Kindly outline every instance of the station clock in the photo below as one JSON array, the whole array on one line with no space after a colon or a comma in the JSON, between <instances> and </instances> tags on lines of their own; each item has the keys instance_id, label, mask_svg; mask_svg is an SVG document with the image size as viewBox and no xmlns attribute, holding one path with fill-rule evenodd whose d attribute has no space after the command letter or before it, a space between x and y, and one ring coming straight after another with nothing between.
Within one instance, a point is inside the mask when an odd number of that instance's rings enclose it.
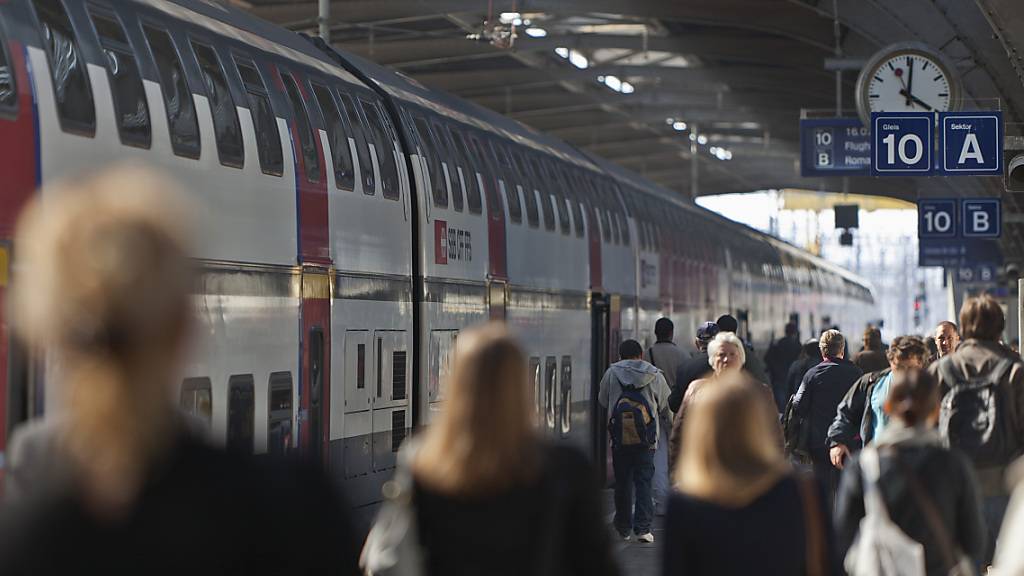
<instances>
[{"instance_id":1,"label":"station clock","mask_svg":"<svg viewBox=\"0 0 1024 576\"><path fill-rule=\"evenodd\" d=\"M858 111L865 125L869 125L871 112L941 112L958 110L960 105L960 82L955 70L940 53L921 43L911 42L891 45L883 49L870 58L861 70L856 87L856 99Z\"/></svg>"}]
</instances>

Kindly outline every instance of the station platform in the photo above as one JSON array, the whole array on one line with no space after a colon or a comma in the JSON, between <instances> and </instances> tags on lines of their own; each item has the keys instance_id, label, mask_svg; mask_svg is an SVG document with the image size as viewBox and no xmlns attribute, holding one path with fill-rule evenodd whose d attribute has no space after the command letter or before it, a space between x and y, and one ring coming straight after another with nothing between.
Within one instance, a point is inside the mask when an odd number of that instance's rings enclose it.
<instances>
[{"instance_id":1,"label":"station platform","mask_svg":"<svg viewBox=\"0 0 1024 576\"><path fill-rule=\"evenodd\" d=\"M664 518L656 515L652 531L656 539L653 544L641 543L632 538L629 542L620 541L615 534L612 522L614 511L614 493L612 489L605 489L604 498L605 523L614 538L612 547L622 575L627 576L653 576L660 573L661 565L662 547L664 543Z\"/></svg>"}]
</instances>

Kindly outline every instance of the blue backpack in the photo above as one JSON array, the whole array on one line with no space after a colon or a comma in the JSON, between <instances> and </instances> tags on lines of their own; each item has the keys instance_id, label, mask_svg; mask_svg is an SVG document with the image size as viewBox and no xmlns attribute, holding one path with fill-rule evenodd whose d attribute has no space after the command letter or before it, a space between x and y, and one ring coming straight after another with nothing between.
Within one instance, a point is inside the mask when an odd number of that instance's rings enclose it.
<instances>
[{"instance_id":1,"label":"blue backpack","mask_svg":"<svg viewBox=\"0 0 1024 576\"><path fill-rule=\"evenodd\" d=\"M619 448L638 447L653 448L657 438L657 426L651 409L641 389L630 386L623 386L620 397L612 407L609 422L609 429L614 447Z\"/></svg>"}]
</instances>

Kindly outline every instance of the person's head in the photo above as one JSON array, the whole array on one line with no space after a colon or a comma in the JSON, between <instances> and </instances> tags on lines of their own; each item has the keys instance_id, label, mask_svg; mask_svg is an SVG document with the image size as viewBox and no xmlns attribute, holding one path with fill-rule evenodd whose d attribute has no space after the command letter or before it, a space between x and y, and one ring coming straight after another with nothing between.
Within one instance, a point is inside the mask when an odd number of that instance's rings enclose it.
<instances>
[{"instance_id":1,"label":"person's head","mask_svg":"<svg viewBox=\"0 0 1024 576\"><path fill-rule=\"evenodd\" d=\"M803 343L801 350L801 358L815 358L820 357L819 341L815 338L810 338Z\"/></svg>"},{"instance_id":2,"label":"person's head","mask_svg":"<svg viewBox=\"0 0 1024 576\"><path fill-rule=\"evenodd\" d=\"M865 329L863 336L863 345L864 349L869 350L882 351L882 342L880 330L872 326L870 326Z\"/></svg>"},{"instance_id":3,"label":"person's head","mask_svg":"<svg viewBox=\"0 0 1024 576\"><path fill-rule=\"evenodd\" d=\"M1005 327L1005 319L1002 309L997 301L988 295L976 296L965 301L960 312L960 322L962 339L975 339L987 341L1000 341Z\"/></svg>"},{"instance_id":4,"label":"person's head","mask_svg":"<svg viewBox=\"0 0 1024 576\"><path fill-rule=\"evenodd\" d=\"M684 494L730 506L743 506L768 490L788 469L776 431L778 424L775 406L756 386L732 375L716 386L711 387L692 406L684 423L683 440L676 467L673 474L675 484Z\"/></svg>"},{"instance_id":5,"label":"person's head","mask_svg":"<svg viewBox=\"0 0 1024 576\"><path fill-rule=\"evenodd\" d=\"M490 323L461 331L456 343L450 377L442 385L446 387L446 403L438 418L427 428L414 464L414 473L419 481L444 494L470 495L499 490L526 479L534 472L537 433L534 425L532 404L525 357L517 342L501 323Z\"/></svg>"},{"instance_id":6,"label":"person's head","mask_svg":"<svg viewBox=\"0 0 1024 576\"><path fill-rule=\"evenodd\" d=\"M146 468L172 437L174 409L171 399L177 365L184 353L194 275L188 256L190 231L184 227L192 218L174 187L162 176L139 167L122 167L51 185L21 216L16 237L19 265L10 296L15 328L34 347L54 355L61 363L61 381L52 383L57 404L68 420L68 434L61 440L88 496L104 506L120 506L132 501Z\"/></svg>"},{"instance_id":7,"label":"person's head","mask_svg":"<svg viewBox=\"0 0 1024 576\"><path fill-rule=\"evenodd\" d=\"M643 355L643 348L636 340L628 339L622 342L619 347L619 354L620 360L629 360L642 359Z\"/></svg>"},{"instance_id":8,"label":"person's head","mask_svg":"<svg viewBox=\"0 0 1024 576\"><path fill-rule=\"evenodd\" d=\"M722 333L723 332L736 333L738 329L738 322L736 318L727 314L721 316L717 319L716 323Z\"/></svg>"},{"instance_id":9,"label":"person's head","mask_svg":"<svg viewBox=\"0 0 1024 576\"><path fill-rule=\"evenodd\" d=\"M828 330L823 332L819 340L819 350L822 358L844 358L845 354L845 337L837 330Z\"/></svg>"},{"instance_id":10,"label":"person's head","mask_svg":"<svg viewBox=\"0 0 1024 576\"><path fill-rule=\"evenodd\" d=\"M699 351L706 352L709 343L720 331L720 330L717 324L709 321L710 322L705 322L698 327L696 335L695 345Z\"/></svg>"},{"instance_id":11,"label":"person's head","mask_svg":"<svg viewBox=\"0 0 1024 576\"><path fill-rule=\"evenodd\" d=\"M790 337L796 337L798 334L798 329L797 324L793 322L790 322L785 325L785 336Z\"/></svg>"},{"instance_id":12,"label":"person's head","mask_svg":"<svg viewBox=\"0 0 1024 576\"><path fill-rule=\"evenodd\" d=\"M709 363L717 377L729 372L738 371L745 364L745 350L743 344L736 335L730 332L721 332L708 344Z\"/></svg>"},{"instance_id":13,"label":"person's head","mask_svg":"<svg viewBox=\"0 0 1024 576\"><path fill-rule=\"evenodd\" d=\"M905 425L911 427L924 424L934 424L939 412L938 389L935 380L928 371L918 368L894 372L889 391L884 406L885 412L891 417Z\"/></svg>"},{"instance_id":14,"label":"person's head","mask_svg":"<svg viewBox=\"0 0 1024 576\"><path fill-rule=\"evenodd\" d=\"M674 324L670 318L662 317L657 320L655 324L655 335L658 342L670 342L673 340L674 332Z\"/></svg>"},{"instance_id":15,"label":"person's head","mask_svg":"<svg viewBox=\"0 0 1024 576\"><path fill-rule=\"evenodd\" d=\"M918 369L923 368L928 357L928 351L922 339L916 336L901 336L894 339L891 343L887 352L887 358L891 368L895 371Z\"/></svg>"}]
</instances>

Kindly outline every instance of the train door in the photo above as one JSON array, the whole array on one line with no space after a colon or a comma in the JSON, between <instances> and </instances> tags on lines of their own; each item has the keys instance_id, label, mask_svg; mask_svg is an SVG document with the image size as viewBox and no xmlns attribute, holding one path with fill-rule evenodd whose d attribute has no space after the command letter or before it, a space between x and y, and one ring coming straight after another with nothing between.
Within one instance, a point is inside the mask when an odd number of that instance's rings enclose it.
<instances>
[{"instance_id":1,"label":"train door","mask_svg":"<svg viewBox=\"0 0 1024 576\"><path fill-rule=\"evenodd\" d=\"M302 276L301 345L301 372L299 398L299 444L302 453L313 460L326 463L329 438L330 374L329 356L327 352L330 348L330 278L325 270L303 270Z\"/></svg>"},{"instance_id":2,"label":"train door","mask_svg":"<svg viewBox=\"0 0 1024 576\"><path fill-rule=\"evenodd\" d=\"M594 294L591 301L592 322L591 343L591 372L592 376L591 389L591 411L593 415L591 435L592 452L599 470L605 471L605 477L608 478L608 447L606 430L607 410L599 403L599 392L600 382L606 369L609 365L610 327L610 300L606 295Z\"/></svg>"},{"instance_id":3,"label":"train door","mask_svg":"<svg viewBox=\"0 0 1024 576\"><path fill-rule=\"evenodd\" d=\"M372 377L369 371L373 368L368 359L372 358L370 332L366 330L347 330L344 336L344 394L342 400L344 406L343 429L343 448L344 478L352 478L368 474L371 467L371 423L372 409L369 383Z\"/></svg>"},{"instance_id":4,"label":"train door","mask_svg":"<svg viewBox=\"0 0 1024 576\"><path fill-rule=\"evenodd\" d=\"M411 420L410 409L410 377L411 359L409 355L409 344L407 331L374 331L374 336L375 380L370 392L371 402L371 464L374 472L381 472L394 468L396 461L396 453L410 426Z\"/></svg>"}]
</instances>

